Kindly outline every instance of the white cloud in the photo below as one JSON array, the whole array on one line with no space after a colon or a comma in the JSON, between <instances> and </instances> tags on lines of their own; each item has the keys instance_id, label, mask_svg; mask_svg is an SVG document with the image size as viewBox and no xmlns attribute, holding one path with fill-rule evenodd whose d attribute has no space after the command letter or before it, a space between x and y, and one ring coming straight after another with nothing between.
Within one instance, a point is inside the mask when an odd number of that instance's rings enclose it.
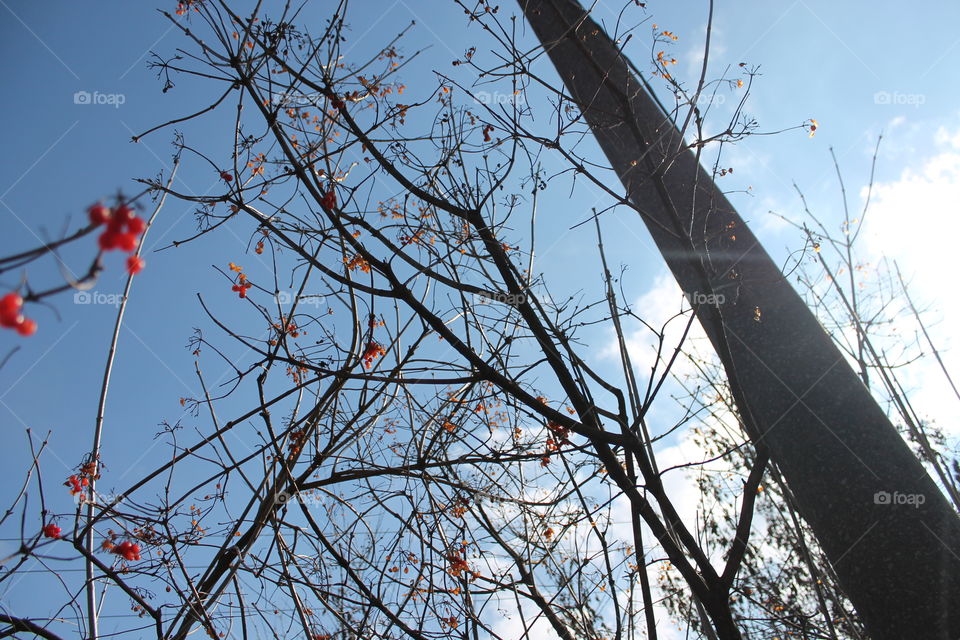
<instances>
[{"instance_id":1,"label":"white cloud","mask_svg":"<svg viewBox=\"0 0 960 640\"><path fill-rule=\"evenodd\" d=\"M892 118L888 124L888 130L892 130L897 128L906 122L906 117L902 115Z\"/></svg>"},{"instance_id":2,"label":"white cloud","mask_svg":"<svg viewBox=\"0 0 960 640\"><path fill-rule=\"evenodd\" d=\"M695 75L699 75L704 60L705 50L704 44L705 42L707 25L703 23L689 36L683 38L684 34L678 34L687 45L683 52L683 61L689 66L689 71ZM718 25L714 24L711 31L710 56L713 61L720 60L725 60L728 49L724 32Z\"/></svg>"},{"instance_id":3,"label":"white cloud","mask_svg":"<svg viewBox=\"0 0 960 640\"><path fill-rule=\"evenodd\" d=\"M933 136L933 153L903 170L898 178L874 185L871 204L865 219L864 242L872 263L876 264L883 255L895 260L909 283L911 295L921 308L931 308L930 320L940 320L931 328L949 370L955 378L960 378L960 357L952 328L960 317L960 295L952 280L956 270L957 240L960 235L960 131L940 127ZM924 415L945 417L957 415L957 400L933 360L928 358L922 366L906 371L909 384L916 389L911 398ZM960 434L960 425L950 422L939 425L955 434ZM905 339L913 336L913 329L904 324ZM929 350L924 344L923 351L929 355ZM860 195L866 197L866 188Z\"/></svg>"},{"instance_id":4,"label":"white cloud","mask_svg":"<svg viewBox=\"0 0 960 640\"><path fill-rule=\"evenodd\" d=\"M960 129L952 133L945 127L941 126L938 129L934 137L935 144L939 146L948 146L954 149L960 149Z\"/></svg>"},{"instance_id":5,"label":"white cloud","mask_svg":"<svg viewBox=\"0 0 960 640\"><path fill-rule=\"evenodd\" d=\"M661 359L668 360L681 339L689 318L689 314L678 316L680 312L690 308L672 274L665 270L654 278L652 285L630 308L650 326L626 326L624 340L636 374L643 383L649 375L650 368L657 357L658 347ZM612 339L601 351L601 358L620 360L619 349L616 339ZM678 358L673 371L678 375L692 372L693 368L684 358ZM694 321L687 340L705 337L699 324ZM658 332L663 332L663 341L661 346Z\"/></svg>"}]
</instances>

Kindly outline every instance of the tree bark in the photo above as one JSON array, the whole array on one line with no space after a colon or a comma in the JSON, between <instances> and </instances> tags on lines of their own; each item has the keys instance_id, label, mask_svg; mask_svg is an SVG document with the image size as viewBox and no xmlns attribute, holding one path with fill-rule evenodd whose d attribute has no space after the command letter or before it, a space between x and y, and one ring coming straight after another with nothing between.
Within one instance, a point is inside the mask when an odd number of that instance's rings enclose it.
<instances>
[{"instance_id":1,"label":"tree bark","mask_svg":"<svg viewBox=\"0 0 960 640\"><path fill-rule=\"evenodd\" d=\"M643 219L666 262L689 299L723 302L698 305L697 316L723 363L749 437L766 445L796 498L800 512L814 532L869 633L876 640L915 638L957 640L960 636L960 519L821 325L683 142L680 133L602 29L573 0L519 0L521 7Z\"/></svg>"}]
</instances>

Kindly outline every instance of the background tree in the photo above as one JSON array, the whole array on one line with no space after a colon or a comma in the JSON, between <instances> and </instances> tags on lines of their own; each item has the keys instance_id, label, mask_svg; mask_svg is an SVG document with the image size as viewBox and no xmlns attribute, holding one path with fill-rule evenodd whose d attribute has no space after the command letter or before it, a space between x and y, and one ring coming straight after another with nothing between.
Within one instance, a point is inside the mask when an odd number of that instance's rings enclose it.
<instances>
[{"instance_id":1,"label":"background tree","mask_svg":"<svg viewBox=\"0 0 960 640\"><path fill-rule=\"evenodd\" d=\"M806 223L795 227L808 241L787 271L793 278L849 361L856 363L865 385L878 380L875 392L904 437L956 507L956 454L940 429L911 402L909 373L922 362L942 363L938 348L930 339L927 316L916 308L895 263L885 260L873 265L859 246L870 201L858 215L851 214L840 179L844 217L835 233L809 210L800 194ZM755 540L763 541L747 552L742 570L744 583L736 606L747 637L764 637L770 634L801 637L869 638L853 606L848 601L812 531L798 515L792 495L778 473L766 478L757 505ZM687 355L695 365L695 374L680 381L687 390L688 410L706 413L711 417L696 426L697 440L711 457L716 456L728 464L701 466L698 477L703 494L704 529L729 535L737 519L729 508L729 493L750 470L755 453L739 432L732 397L716 362L703 356L695 344ZM700 623L682 605L674 610L694 625ZM940 367L940 373L952 387L949 371Z\"/></svg>"},{"instance_id":2,"label":"background tree","mask_svg":"<svg viewBox=\"0 0 960 640\"><path fill-rule=\"evenodd\" d=\"M616 43L572 0L526 0L520 4L636 207L680 286L694 303L696 313L723 365L743 427L755 444L761 461L771 459L789 483L798 510L811 526L846 591L874 637L897 638L921 628L933 636L950 637L960 632L960 616L939 603L960 601L960 519L827 335L746 225L697 161L699 151L707 141L700 136L688 144L683 138L691 118L675 122L632 71ZM727 601L729 585L710 586L713 599ZM889 499L902 494L907 502Z\"/></svg>"}]
</instances>

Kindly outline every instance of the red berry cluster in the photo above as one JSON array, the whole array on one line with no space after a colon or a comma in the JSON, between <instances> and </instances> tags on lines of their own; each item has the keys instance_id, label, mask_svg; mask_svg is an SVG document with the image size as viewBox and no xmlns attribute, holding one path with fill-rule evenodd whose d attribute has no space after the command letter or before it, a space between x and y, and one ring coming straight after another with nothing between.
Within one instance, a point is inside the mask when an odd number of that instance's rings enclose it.
<instances>
[{"instance_id":1,"label":"red berry cluster","mask_svg":"<svg viewBox=\"0 0 960 640\"><path fill-rule=\"evenodd\" d=\"M559 445L570 444L569 434L570 436L570 429L552 420L549 420L546 425L549 431L556 436L556 441Z\"/></svg>"},{"instance_id":2,"label":"red berry cluster","mask_svg":"<svg viewBox=\"0 0 960 640\"><path fill-rule=\"evenodd\" d=\"M83 476L71 475L63 485L69 487L71 495L77 495L84 492L84 487L89 486L89 480Z\"/></svg>"},{"instance_id":3,"label":"red berry cluster","mask_svg":"<svg viewBox=\"0 0 960 640\"><path fill-rule=\"evenodd\" d=\"M238 292L240 298L246 298L247 293L246 293L248 289L252 288L253 285L248 282L244 273L239 273L238 283L232 286L232 291Z\"/></svg>"},{"instance_id":4,"label":"red berry cluster","mask_svg":"<svg viewBox=\"0 0 960 640\"><path fill-rule=\"evenodd\" d=\"M178 2L176 12L177 15L184 15L188 13L191 7L198 12L200 11L199 6L203 0L183 0Z\"/></svg>"},{"instance_id":5,"label":"red berry cluster","mask_svg":"<svg viewBox=\"0 0 960 640\"><path fill-rule=\"evenodd\" d=\"M91 206L88 210L90 222L95 225L106 225L106 230L98 237L98 243L101 250L106 251L117 249L132 253L137 249L139 237L146 230L146 222L141 218L137 216L132 208L123 204L112 210L100 203ZM142 259L136 256L131 256L127 261L127 269L132 274L138 273L146 263Z\"/></svg>"},{"instance_id":6,"label":"red berry cluster","mask_svg":"<svg viewBox=\"0 0 960 640\"><path fill-rule=\"evenodd\" d=\"M336 194L333 188L330 188L324 195L321 201L321 205L326 209L331 210L337 207L337 203L336 198Z\"/></svg>"},{"instance_id":7,"label":"red berry cluster","mask_svg":"<svg viewBox=\"0 0 960 640\"><path fill-rule=\"evenodd\" d=\"M374 360L379 357L386 354L386 350L376 341L370 340L363 354L364 367L369 370L373 365Z\"/></svg>"},{"instance_id":8,"label":"red berry cluster","mask_svg":"<svg viewBox=\"0 0 960 640\"><path fill-rule=\"evenodd\" d=\"M36 321L26 318L22 314L23 298L16 293L12 292L0 297L0 327L15 329L22 336L29 336L35 333L37 329Z\"/></svg>"},{"instance_id":9,"label":"red berry cluster","mask_svg":"<svg viewBox=\"0 0 960 640\"><path fill-rule=\"evenodd\" d=\"M111 552L122 557L128 561L138 561L141 559L140 552L140 545L128 541L124 541L112 547Z\"/></svg>"},{"instance_id":10,"label":"red berry cluster","mask_svg":"<svg viewBox=\"0 0 960 640\"><path fill-rule=\"evenodd\" d=\"M46 538L57 539L61 538L61 528L53 523L47 523L42 529L42 533Z\"/></svg>"}]
</instances>

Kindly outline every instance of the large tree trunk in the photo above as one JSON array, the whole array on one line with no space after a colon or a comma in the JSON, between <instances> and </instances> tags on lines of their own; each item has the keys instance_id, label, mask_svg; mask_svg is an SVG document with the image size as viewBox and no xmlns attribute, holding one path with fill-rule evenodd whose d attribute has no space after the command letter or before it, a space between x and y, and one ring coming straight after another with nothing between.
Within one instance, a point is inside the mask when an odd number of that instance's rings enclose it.
<instances>
[{"instance_id":1,"label":"large tree trunk","mask_svg":"<svg viewBox=\"0 0 960 640\"><path fill-rule=\"evenodd\" d=\"M695 301L723 295L722 305L701 304L696 313L725 367L750 437L766 445L796 498L798 508L811 527L870 634L877 640L960 639L960 519L813 315L681 139L679 131L632 72L612 41L573 0L519 0L524 12L638 210L680 286Z\"/></svg>"}]
</instances>

